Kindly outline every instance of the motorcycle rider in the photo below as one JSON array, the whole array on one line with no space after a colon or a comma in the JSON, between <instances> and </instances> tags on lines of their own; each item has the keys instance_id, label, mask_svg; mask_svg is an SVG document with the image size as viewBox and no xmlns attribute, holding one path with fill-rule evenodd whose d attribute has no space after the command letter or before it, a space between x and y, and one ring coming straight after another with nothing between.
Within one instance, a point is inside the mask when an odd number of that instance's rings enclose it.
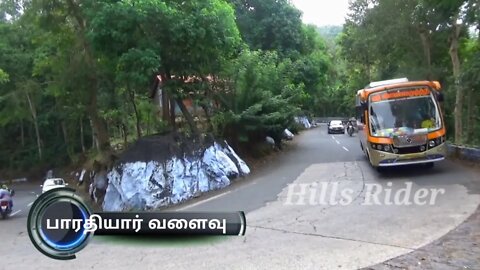
<instances>
[{"instance_id":1,"label":"motorcycle rider","mask_svg":"<svg viewBox=\"0 0 480 270\"><path fill-rule=\"evenodd\" d=\"M7 185L3 184L0 189L0 200L5 200L9 201L9 205L10 209L13 209L13 201L11 197L13 192Z\"/></svg>"},{"instance_id":2,"label":"motorcycle rider","mask_svg":"<svg viewBox=\"0 0 480 270\"><path fill-rule=\"evenodd\" d=\"M349 134L349 135L353 134L354 130L354 123L356 120L352 118L350 118L347 123L347 131Z\"/></svg>"}]
</instances>

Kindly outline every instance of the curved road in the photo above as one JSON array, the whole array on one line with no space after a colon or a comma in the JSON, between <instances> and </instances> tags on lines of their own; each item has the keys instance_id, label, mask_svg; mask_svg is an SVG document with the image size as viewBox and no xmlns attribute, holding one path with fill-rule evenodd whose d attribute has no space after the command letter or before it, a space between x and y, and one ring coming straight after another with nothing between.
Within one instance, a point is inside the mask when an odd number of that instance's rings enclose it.
<instances>
[{"instance_id":1,"label":"curved road","mask_svg":"<svg viewBox=\"0 0 480 270\"><path fill-rule=\"evenodd\" d=\"M10 219L0 222L2 242L0 249L2 260L0 267L24 269L54 269L58 268L83 269L128 269L139 266L144 269L354 269L370 266L412 251L441 237L460 224L475 211L480 202L480 179L477 173L447 160L429 171L421 167L403 167L386 171L381 174L370 168L360 149L358 138L341 135L327 135L325 125L296 136L290 150L275 158L261 170L225 189L173 209L177 211L220 211L243 210L247 212L247 232L245 237L209 238L190 241L146 240L140 244L127 240L96 237L73 261L59 262L45 257L35 250L29 241L25 226L28 208L39 188L26 185L17 188L16 209L21 210ZM396 198L400 205L392 204Z\"/></svg>"}]
</instances>

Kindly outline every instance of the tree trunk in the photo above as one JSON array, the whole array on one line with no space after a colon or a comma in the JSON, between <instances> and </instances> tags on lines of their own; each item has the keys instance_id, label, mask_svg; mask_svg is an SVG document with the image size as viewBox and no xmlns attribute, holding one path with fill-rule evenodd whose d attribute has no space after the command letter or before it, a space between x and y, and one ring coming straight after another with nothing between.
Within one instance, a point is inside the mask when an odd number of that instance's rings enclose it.
<instances>
[{"instance_id":1,"label":"tree trunk","mask_svg":"<svg viewBox=\"0 0 480 270\"><path fill-rule=\"evenodd\" d=\"M83 16L80 5L74 0L67 0L67 4L70 12L76 22L77 29L76 33L82 45L85 55L85 59L88 66L89 74L88 72L89 81L88 89L89 103L87 107L87 112L91 121L92 128L98 143L98 149L102 152L108 152L110 149L110 144L108 132L103 119L99 116L98 111L97 97L98 93L98 83L96 61L89 43L88 42L86 36L87 31L85 28L87 24Z\"/></svg>"},{"instance_id":2,"label":"tree trunk","mask_svg":"<svg viewBox=\"0 0 480 270\"><path fill-rule=\"evenodd\" d=\"M24 126L23 119L22 119L20 124L21 138L21 144L23 148L25 145L25 139Z\"/></svg>"},{"instance_id":3,"label":"tree trunk","mask_svg":"<svg viewBox=\"0 0 480 270\"><path fill-rule=\"evenodd\" d=\"M124 148L126 148L128 143L128 131L126 126L123 122L122 125L122 130L124 141Z\"/></svg>"},{"instance_id":4,"label":"tree trunk","mask_svg":"<svg viewBox=\"0 0 480 270\"><path fill-rule=\"evenodd\" d=\"M81 117L80 122L80 141L81 145L82 153L85 153L86 151L84 139L84 133L83 124L83 120Z\"/></svg>"},{"instance_id":5,"label":"tree trunk","mask_svg":"<svg viewBox=\"0 0 480 270\"><path fill-rule=\"evenodd\" d=\"M98 114L97 101L96 86L95 89L90 92L91 96L90 97L90 103L87 111L91 120L93 132L97 141L98 146L98 150L102 152L110 151L110 144L109 137L104 121L100 118Z\"/></svg>"},{"instance_id":6,"label":"tree trunk","mask_svg":"<svg viewBox=\"0 0 480 270\"><path fill-rule=\"evenodd\" d=\"M462 122L463 114L463 89L460 82L460 61L458 53L459 47L459 39L461 27L456 22L457 18L456 17L453 19L452 34L450 40L450 46L449 53L451 58L453 70L454 84L454 88L456 92L456 99L454 112L455 124L455 144L461 144L463 140L462 138L463 132L463 126Z\"/></svg>"},{"instance_id":7,"label":"tree trunk","mask_svg":"<svg viewBox=\"0 0 480 270\"><path fill-rule=\"evenodd\" d=\"M422 42L422 46L424 51L425 61L426 59L428 73L427 76L428 80L432 80L432 76L431 59L431 50L430 39L428 35L427 30L423 29L419 29L419 34Z\"/></svg>"},{"instance_id":8,"label":"tree trunk","mask_svg":"<svg viewBox=\"0 0 480 270\"><path fill-rule=\"evenodd\" d=\"M170 113L169 104L170 102L168 97L167 92L164 86L167 79L165 75L163 73L161 76L162 82L159 83L159 85L160 89L158 94L161 94L162 112L162 120L167 123L171 122L170 121Z\"/></svg>"},{"instance_id":9,"label":"tree trunk","mask_svg":"<svg viewBox=\"0 0 480 270\"><path fill-rule=\"evenodd\" d=\"M137 139L139 139L142 137L141 124L140 116L136 105L135 99L135 95L134 91L130 90L129 91L130 100L131 102L134 110L136 121L136 127L137 135Z\"/></svg>"},{"instance_id":10,"label":"tree trunk","mask_svg":"<svg viewBox=\"0 0 480 270\"><path fill-rule=\"evenodd\" d=\"M182 99L178 98L176 98L176 101L189 126L194 136L197 137L200 135L199 129L198 129L192 116L184 104Z\"/></svg>"},{"instance_id":11,"label":"tree trunk","mask_svg":"<svg viewBox=\"0 0 480 270\"><path fill-rule=\"evenodd\" d=\"M37 147L39 158L41 161L42 157L42 145L41 140L38 123L36 111L35 107L32 101L28 92L29 91L25 91L26 95L29 105L30 110L32 117L34 125L36 137Z\"/></svg>"},{"instance_id":12,"label":"tree trunk","mask_svg":"<svg viewBox=\"0 0 480 270\"><path fill-rule=\"evenodd\" d=\"M92 133L92 144L91 149L94 149L99 150L99 146L98 141L96 135L94 131L93 123L91 119L89 120Z\"/></svg>"},{"instance_id":13,"label":"tree trunk","mask_svg":"<svg viewBox=\"0 0 480 270\"><path fill-rule=\"evenodd\" d=\"M68 134L65 122L63 119L61 122L61 126L64 142L67 148L68 148Z\"/></svg>"},{"instance_id":14,"label":"tree trunk","mask_svg":"<svg viewBox=\"0 0 480 270\"><path fill-rule=\"evenodd\" d=\"M210 108L209 104L211 104L210 102L212 99L211 94L214 90L214 88L217 83L214 76L213 78L213 82L214 84L211 89L209 84L208 83L209 79L205 77L201 77L203 82L208 84L205 88L204 98L204 102L200 102L200 105L204 112L207 123L207 127L209 132L213 131L213 125L211 121L211 117L209 108Z\"/></svg>"},{"instance_id":15,"label":"tree trunk","mask_svg":"<svg viewBox=\"0 0 480 270\"><path fill-rule=\"evenodd\" d=\"M172 96L170 99L170 124L174 132L177 130L176 121L176 111L175 100Z\"/></svg>"},{"instance_id":16,"label":"tree trunk","mask_svg":"<svg viewBox=\"0 0 480 270\"><path fill-rule=\"evenodd\" d=\"M207 123L208 129L209 131L213 131L213 125L212 125L210 113L207 105L205 104L201 104L201 106L205 114L205 116Z\"/></svg>"},{"instance_id":17,"label":"tree trunk","mask_svg":"<svg viewBox=\"0 0 480 270\"><path fill-rule=\"evenodd\" d=\"M468 95L467 112L467 116L466 118L468 122L467 129L467 142L470 142L474 140L474 134L475 120L475 116L473 112L474 106L473 99L474 101L474 89L470 87Z\"/></svg>"}]
</instances>

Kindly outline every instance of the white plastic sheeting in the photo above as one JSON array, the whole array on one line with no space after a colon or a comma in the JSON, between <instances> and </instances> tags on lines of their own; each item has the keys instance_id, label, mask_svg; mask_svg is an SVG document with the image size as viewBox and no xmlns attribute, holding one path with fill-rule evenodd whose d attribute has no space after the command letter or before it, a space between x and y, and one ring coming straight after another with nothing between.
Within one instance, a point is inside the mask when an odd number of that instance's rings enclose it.
<instances>
[{"instance_id":1,"label":"white plastic sheeting","mask_svg":"<svg viewBox=\"0 0 480 270\"><path fill-rule=\"evenodd\" d=\"M195 156L179 158L173 157L165 162L160 163L156 161L125 163L120 165L108 173L107 177L109 182L103 204L103 211L121 211L130 209L143 210L152 209L164 206L176 204L208 191L223 188L231 184L230 179L249 174L250 170L246 163L239 157L227 143L225 148L217 142L201 153Z\"/></svg>"},{"instance_id":2,"label":"white plastic sheeting","mask_svg":"<svg viewBox=\"0 0 480 270\"><path fill-rule=\"evenodd\" d=\"M310 122L307 117L303 116L299 117L295 117L295 119L294 119L296 123L303 125L306 129L310 129L312 126Z\"/></svg>"},{"instance_id":3,"label":"white plastic sheeting","mask_svg":"<svg viewBox=\"0 0 480 270\"><path fill-rule=\"evenodd\" d=\"M285 139L290 140L292 140L294 138L294 134L290 131L291 130L285 129L283 134Z\"/></svg>"}]
</instances>

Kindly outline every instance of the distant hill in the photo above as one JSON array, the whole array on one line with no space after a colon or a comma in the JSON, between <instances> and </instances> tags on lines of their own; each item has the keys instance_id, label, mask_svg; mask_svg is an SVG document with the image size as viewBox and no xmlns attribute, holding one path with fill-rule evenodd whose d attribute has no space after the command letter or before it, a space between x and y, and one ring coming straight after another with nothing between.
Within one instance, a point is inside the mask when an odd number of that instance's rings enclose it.
<instances>
[{"instance_id":1,"label":"distant hill","mask_svg":"<svg viewBox=\"0 0 480 270\"><path fill-rule=\"evenodd\" d=\"M343 26L333 25L329 25L327 26L321 26L317 27L317 30L319 33L325 40L330 41L334 41L338 35L342 32L343 28Z\"/></svg>"}]
</instances>

